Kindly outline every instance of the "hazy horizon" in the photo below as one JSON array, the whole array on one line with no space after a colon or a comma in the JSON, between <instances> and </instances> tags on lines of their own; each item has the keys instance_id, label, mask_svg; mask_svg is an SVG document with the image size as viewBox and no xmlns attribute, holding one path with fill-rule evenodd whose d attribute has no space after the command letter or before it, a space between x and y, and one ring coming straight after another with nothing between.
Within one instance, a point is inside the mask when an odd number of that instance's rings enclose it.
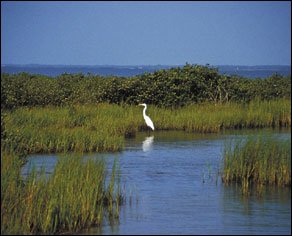
<instances>
[{"instance_id":1,"label":"hazy horizon","mask_svg":"<svg viewBox=\"0 0 292 236\"><path fill-rule=\"evenodd\" d=\"M182 66L186 65L186 63L184 64L131 64L127 65L109 64L47 64L33 63L21 64L8 63L4 64L1 64L1 66L9 65L18 66L118 66L122 67L133 66ZM211 64L207 63L205 64L193 63L189 63L189 62L187 63L193 65L212 66L247 66L251 67L262 66L290 66L291 68L291 64L274 64L268 65L270 64L249 65L229 64Z\"/></svg>"}]
</instances>

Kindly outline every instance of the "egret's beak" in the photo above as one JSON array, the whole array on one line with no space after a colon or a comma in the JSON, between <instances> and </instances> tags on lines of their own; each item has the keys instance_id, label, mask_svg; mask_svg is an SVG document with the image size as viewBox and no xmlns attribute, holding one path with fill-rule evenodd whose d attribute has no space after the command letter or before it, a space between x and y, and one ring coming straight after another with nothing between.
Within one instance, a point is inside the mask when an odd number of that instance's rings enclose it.
<instances>
[{"instance_id":1,"label":"egret's beak","mask_svg":"<svg viewBox=\"0 0 292 236\"><path fill-rule=\"evenodd\" d=\"M138 106L143 106L143 104L138 104Z\"/></svg>"}]
</instances>

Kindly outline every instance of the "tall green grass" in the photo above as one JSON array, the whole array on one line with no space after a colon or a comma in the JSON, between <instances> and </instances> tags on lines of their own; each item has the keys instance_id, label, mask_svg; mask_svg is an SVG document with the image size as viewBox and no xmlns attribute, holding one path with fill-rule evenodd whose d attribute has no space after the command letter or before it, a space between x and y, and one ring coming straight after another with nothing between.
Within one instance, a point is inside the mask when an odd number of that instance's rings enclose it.
<instances>
[{"instance_id":1,"label":"tall green grass","mask_svg":"<svg viewBox=\"0 0 292 236\"><path fill-rule=\"evenodd\" d=\"M231 103L217 104L211 103L193 104L176 110L162 109L154 109L154 123L158 129L178 129L193 132L218 132L223 129L252 128L277 127L287 127L291 126L291 101L289 100L261 101L259 100L255 100L247 104Z\"/></svg>"},{"instance_id":2,"label":"tall green grass","mask_svg":"<svg viewBox=\"0 0 292 236\"><path fill-rule=\"evenodd\" d=\"M121 105L122 106L104 103L95 105L79 105L68 107L22 108L17 109L11 112L5 112L3 120L4 125L3 146L5 150L24 151L27 153L46 153L74 151L94 152L107 151L118 151L123 149L125 137L133 136L139 131L148 129L142 117L142 108L137 106ZM291 127L291 100L283 100L261 101L257 100L253 101L248 104L230 103L221 104L207 103L190 105L177 109L168 109L151 106L147 109L147 113L153 121L156 130L183 130L189 132L218 132L223 129L250 128L277 127Z\"/></svg>"},{"instance_id":3,"label":"tall green grass","mask_svg":"<svg viewBox=\"0 0 292 236\"><path fill-rule=\"evenodd\" d=\"M259 186L266 185L287 186L291 186L291 139L287 140L279 140L275 138L263 136L251 137L233 142L226 143L223 155L223 162L222 179L225 184L228 184L233 182L241 184L244 193L248 193L250 185L255 185Z\"/></svg>"},{"instance_id":4,"label":"tall green grass","mask_svg":"<svg viewBox=\"0 0 292 236\"><path fill-rule=\"evenodd\" d=\"M116 174L117 168L113 167L111 176L107 176L105 161L92 159L85 161L79 156L74 155L61 157L50 177L46 177L45 173L38 174L34 169L25 180L20 173L22 162L20 158L14 154L9 154L2 151L1 154L1 234L53 234L67 232L75 232L85 227L93 225L100 225L103 221L104 217L108 217L112 220L119 216L119 206L122 201L122 197L119 186L119 180Z\"/></svg>"}]
</instances>

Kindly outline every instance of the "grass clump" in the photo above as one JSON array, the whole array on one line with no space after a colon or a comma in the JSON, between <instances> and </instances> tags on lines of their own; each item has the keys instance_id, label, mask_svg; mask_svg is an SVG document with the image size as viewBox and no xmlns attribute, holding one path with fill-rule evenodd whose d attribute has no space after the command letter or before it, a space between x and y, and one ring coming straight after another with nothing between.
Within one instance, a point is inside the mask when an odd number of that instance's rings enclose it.
<instances>
[{"instance_id":1,"label":"grass clump","mask_svg":"<svg viewBox=\"0 0 292 236\"><path fill-rule=\"evenodd\" d=\"M267 137L258 136L256 137L249 137L245 139L233 142L226 143L225 146L223 156L223 160L222 181L226 184L234 182L242 184L242 189L244 193L248 193L249 186L253 185L260 186L264 185L285 186L291 186L291 139L287 140L280 140L269 136Z\"/></svg>"},{"instance_id":2,"label":"grass clump","mask_svg":"<svg viewBox=\"0 0 292 236\"><path fill-rule=\"evenodd\" d=\"M2 151L1 154L1 234L53 234L67 232L75 232L85 227L102 224L105 215L115 220L119 215L119 206L122 202L122 198L119 186L119 181L115 174L117 168L113 168L110 181L107 181L106 163L102 160L95 160L91 159L84 161L80 156L74 155L60 157L54 171L51 176L47 177L43 171L40 175L34 169L25 180L21 175L20 171L23 163L19 157Z\"/></svg>"}]
</instances>

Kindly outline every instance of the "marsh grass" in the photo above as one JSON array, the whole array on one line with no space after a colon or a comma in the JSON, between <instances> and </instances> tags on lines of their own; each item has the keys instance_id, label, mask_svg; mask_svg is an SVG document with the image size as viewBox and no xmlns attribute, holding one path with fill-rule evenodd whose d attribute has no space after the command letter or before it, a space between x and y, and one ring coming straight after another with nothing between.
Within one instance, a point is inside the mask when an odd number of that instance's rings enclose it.
<instances>
[{"instance_id":1,"label":"marsh grass","mask_svg":"<svg viewBox=\"0 0 292 236\"><path fill-rule=\"evenodd\" d=\"M80 155L72 154L68 157L67 152L87 152L118 151L124 149L124 138L134 136L139 131L148 129L143 119L141 106L117 105L103 103L95 105L77 105L65 107L47 107L19 108L15 110L1 112L1 234L52 234L77 231L85 227L101 224L106 215L111 222L118 218L121 203L123 199L121 194L118 163L115 162L110 176L108 177L104 161L90 160L85 162ZM229 103L221 104L207 103L190 105L176 109L169 109L149 106L147 113L153 120L156 130L181 130L200 133L217 132L224 129L276 127L291 127L291 100L283 100L271 101L253 101L248 104ZM248 141L225 149L223 182L241 182L246 189L252 181L261 185L266 184L291 185L291 141L287 144L273 140L267 143L262 138L261 141ZM26 160L21 157L30 153L64 153L64 157L60 157L53 173L48 179L44 172L38 174L35 169L25 180L20 173L21 167Z\"/></svg>"},{"instance_id":2,"label":"marsh grass","mask_svg":"<svg viewBox=\"0 0 292 236\"><path fill-rule=\"evenodd\" d=\"M281 140L268 136L261 136L251 137L236 141L225 143L223 157L222 180L225 184L236 183L241 184L243 193L248 194L251 185L255 186L260 190L262 186L266 185L279 186L291 186L291 139L287 140Z\"/></svg>"},{"instance_id":3,"label":"marsh grass","mask_svg":"<svg viewBox=\"0 0 292 236\"><path fill-rule=\"evenodd\" d=\"M77 152L86 152L119 151L123 149L125 137L132 137L139 131L148 129L143 119L141 107L136 106L108 104L107 103L94 105L77 105L68 107L22 108L17 109L11 112L5 112L3 119L5 133L2 147L6 150L12 150L16 152L24 151L27 153L56 153L72 151ZM207 103L190 105L177 109L168 109L151 106L147 109L147 113L153 121L156 130L183 130L189 132L198 132L203 133L218 132L224 129L279 127L291 127L291 100L262 101L258 100L253 101L248 104L229 103L221 104Z\"/></svg>"},{"instance_id":4,"label":"marsh grass","mask_svg":"<svg viewBox=\"0 0 292 236\"><path fill-rule=\"evenodd\" d=\"M44 171L40 174L33 170L25 180L20 173L22 162L18 156L1 151L1 234L53 234L67 232L75 232L85 227L96 225L100 225L105 217L113 221L118 219L119 213L119 206L122 202L122 197L119 185L120 184L116 174L117 170L115 163L112 171L110 181L106 181L107 177L106 164L104 160L98 160L90 159L85 161L79 155L61 156L51 176L46 176Z\"/></svg>"}]
</instances>

